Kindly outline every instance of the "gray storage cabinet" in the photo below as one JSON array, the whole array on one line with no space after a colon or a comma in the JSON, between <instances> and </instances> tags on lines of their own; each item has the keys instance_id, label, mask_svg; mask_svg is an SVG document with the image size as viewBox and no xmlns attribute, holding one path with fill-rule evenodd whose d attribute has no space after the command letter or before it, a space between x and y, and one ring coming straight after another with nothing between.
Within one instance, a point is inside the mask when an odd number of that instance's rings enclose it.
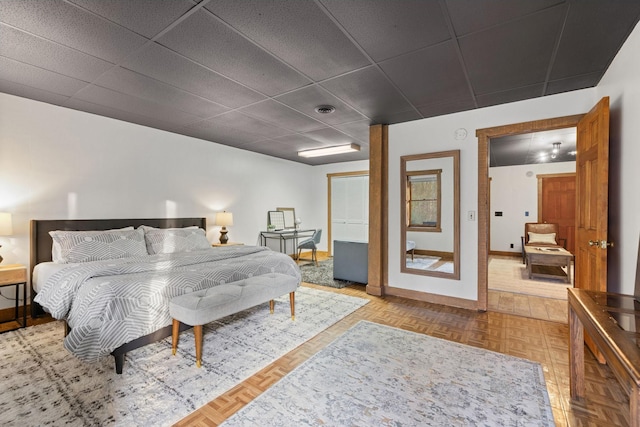
<instances>
[{"instance_id":1,"label":"gray storage cabinet","mask_svg":"<svg viewBox=\"0 0 640 427\"><path fill-rule=\"evenodd\" d=\"M334 279L350 281L364 284L368 284L368 243L364 242L344 241L334 240L334 270L333 275Z\"/></svg>"}]
</instances>

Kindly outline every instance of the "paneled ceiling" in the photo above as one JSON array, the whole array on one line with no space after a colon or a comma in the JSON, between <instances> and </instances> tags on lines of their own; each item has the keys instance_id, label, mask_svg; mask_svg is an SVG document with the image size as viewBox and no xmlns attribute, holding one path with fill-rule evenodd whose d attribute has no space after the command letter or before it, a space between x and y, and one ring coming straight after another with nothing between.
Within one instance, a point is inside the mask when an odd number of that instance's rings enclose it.
<instances>
[{"instance_id":1,"label":"paneled ceiling","mask_svg":"<svg viewBox=\"0 0 640 427\"><path fill-rule=\"evenodd\" d=\"M623 0L415 0L204 0L4 0L0 2L0 91L11 94L312 165L368 159L368 127L372 124L392 124L595 86L640 18L640 2ZM362 147L360 152L326 157L303 159L296 154L300 150L338 145L354 142ZM336 107L332 114L317 114L314 107L325 104Z\"/></svg>"}]
</instances>

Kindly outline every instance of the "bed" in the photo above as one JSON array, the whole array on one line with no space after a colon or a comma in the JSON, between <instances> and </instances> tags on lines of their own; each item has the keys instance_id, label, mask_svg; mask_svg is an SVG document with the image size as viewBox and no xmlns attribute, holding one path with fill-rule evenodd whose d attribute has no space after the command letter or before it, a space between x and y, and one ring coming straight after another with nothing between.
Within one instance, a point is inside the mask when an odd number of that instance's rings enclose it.
<instances>
[{"instance_id":1,"label":"bed","mask_svg":"<svg viewBox=\"0 0 640 427\"><path fill-rule=\"evenodd\" d=\"M206 218L177 218L171 219L43 220L32 220L31 225L31 306L33 318L46 312L68 324L64 345L72 353L81 359L90 362L109 354L114 355L117 374L122 372L127 352L171 335L171 320L168 310L169 299L181 294L207 288L257 275L275 272L291 275L301 282L300 270L291 258L263 247L239 246L212 248L205 238ZM92 231L101 236L111 236L125 254L115 259L98 252L98 259L88 258L80 261L66 251L61 259L60 235L78 235L67 231ZM189 236L188 242L197 241L200 246L187 249L168 245L158 246L154 236ZM86 232L91 237L83 237L80 243L90 245L94 235ZM50 232L54 232L55 245ZM143 243L139 241L142 233Z\"/></svg>"}]
</instances>

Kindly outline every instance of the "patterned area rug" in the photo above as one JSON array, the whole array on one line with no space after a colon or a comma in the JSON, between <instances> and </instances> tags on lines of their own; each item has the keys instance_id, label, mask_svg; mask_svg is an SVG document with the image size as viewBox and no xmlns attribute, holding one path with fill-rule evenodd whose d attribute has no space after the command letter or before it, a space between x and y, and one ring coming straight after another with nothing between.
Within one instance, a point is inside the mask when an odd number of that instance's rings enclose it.
<instances>
[{"instance_id":1,"label":"patterned area rug","mask_svg":"<svg viewBox=\"0 0 640 427\"><path fill-rule=\"evenodd\" d=\"M369 322L361 321L342 336L301 365L225 422L223 427L259 425L264 426L391 426L464 426L475 425L498 426L554 426L554 421L541 365L531 361Z\"/></svg>"},{"instance_id":2,"label":"patterned area rug","mask_svg":"<svg viewBox=\"0 0 640 427\"><path fill-rule=\"evenodd\" d=\"M311 262L302 264L299 265L302 275L302 281L308 283L326 286L336 288L343 288L355 282L333 279L333 258L328 259L323 261L320 261L318 266Z\"/></svg>"},{"instance_id":3,"label":"patterned area rug","mask_svg":"<svg viewBox=\"0 0 640 427\"><path fill-rule=\"evenodd\" d=\"M206 325L204 332L203 365L200 369L195 366L194 336L191 330L181 333L177 357L171 357L171 338L128 353L122 375L115 375L113 357L106 357L94 364L83 363L62 347L63 326L60 321L0 334L0 425L25 427L46 425L95 426L115 425L140 426L158 426L171 425L367 303L365 299L301 287L296 294L296 321L291 320L287 296L276 300L276 312L269 316L268 303Z\"/></svg>"}]
</instances>

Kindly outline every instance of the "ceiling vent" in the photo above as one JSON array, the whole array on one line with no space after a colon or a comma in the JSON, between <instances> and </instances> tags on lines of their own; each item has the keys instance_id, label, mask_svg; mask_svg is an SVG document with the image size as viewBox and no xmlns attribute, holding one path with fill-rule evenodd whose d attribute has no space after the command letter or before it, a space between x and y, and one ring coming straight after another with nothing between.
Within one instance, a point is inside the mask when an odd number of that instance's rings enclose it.
<instances>
[{"instance_id":1,"label":"ceiling vent","mask_svg":"<svg viewBox=\"0 0 640 427\"><path fill-rule=\"evenodd\" d=\"M335 111L335 107L331 105L320 105L315 107L315 111L320 114L329 114L334 112Z\"/></svg>"}]
</instances>

